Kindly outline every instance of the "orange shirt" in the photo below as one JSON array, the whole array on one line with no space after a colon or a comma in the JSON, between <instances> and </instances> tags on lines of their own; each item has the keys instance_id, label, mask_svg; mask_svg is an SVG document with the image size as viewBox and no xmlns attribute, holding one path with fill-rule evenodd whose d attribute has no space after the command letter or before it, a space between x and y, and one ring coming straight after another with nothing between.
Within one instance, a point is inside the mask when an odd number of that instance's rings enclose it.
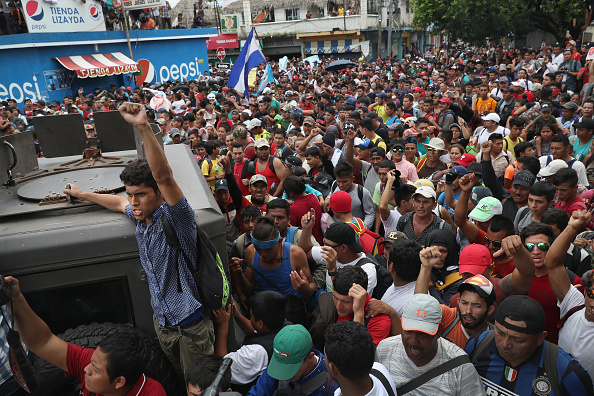
<instances>
[{"instance_id":1,"label":"orange shirt","mask_svg":"<svg viewBox=\"0 0 594 396\"><path fill-rule=\"evenodd\" d=\"M485 111L494 112L496 107L497 103L493 98L489 97L485 100L484 100L479 97L476 101L473 109L477 114L482 115Z\"/></svg>"}]
</instances>

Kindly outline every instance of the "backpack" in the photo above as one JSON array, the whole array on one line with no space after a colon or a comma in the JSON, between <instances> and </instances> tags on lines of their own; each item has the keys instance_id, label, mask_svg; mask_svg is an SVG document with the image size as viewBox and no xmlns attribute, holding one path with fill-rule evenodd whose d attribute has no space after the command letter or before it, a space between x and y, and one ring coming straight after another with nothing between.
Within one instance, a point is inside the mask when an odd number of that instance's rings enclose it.
<instances>
[{"instance_id":1,"label":"backpack","mask_svg":"<svg viewBox=\"0 0 594 396\"><path fill-rule=\"evenodd\" d=\"M574 158L567 162L568 168L572 169L572 165L578 160ZM547 157L546 164L547 165L553 160L552 155L548 155Z\"/></svg>"},{"instance_id":2,"label":"backpack","mask_svg":"<svg viewBox=\"0 0 594 396\"><path fill-rule=\"evenodd\" d=\"M197 255L195 264L190 263L189 258L183 250L178 237L175 231L164 214L162 217L163 228L167 242L176 252L176 267L179 255L181 253L195 281L199 294L201 302L208 311L219 309L228 305L230 295L229 290L229 283L220 257L208 235L196 224L197 235L196 240ZM180 272L178 266L178 278L177 283L178 293L182 292L180 279L179 281Z\"/></svg>"},{"instance_id":3,"label":"backpack","mask_svg":"<svg viewBox=\"0 0 594 396\"><path fill-rule=\"evenodd\" d=\"M287 233L285 241L288 243L293 244L294 244L295 236L297 232L299 229L299 227L292 226L287 229Z\"/></svg>"},{"instance_id":4,"label":"backpack","mask_svg":"<svg viewBox=\"0 0 594 396\"><path fill-rule=\"evenodd\" d=\"M555 395L561 395L559 383L557 364L557 359L560 348L555 344L545 341L544 371L549 380L553 391ZM489 331L484 337L476 346L470 356L470 360L473 365L475 365L479 358L494 342L495 335L494 331Z\"/></svg>"},{"instance_id":5,"label":"backpack","mask_svg":"<svg viewBox=\"0 0 594 396\"><path fill-rule=\"evenodd\" d=\"M248 172L253 175L257 174L256 173L256 165L257 167L256 161L258 160L248 160L244 165L243 169L242 170L241 178L243 179L247 178L247 174ZM275 157L271 155L270 154L268 162L268 166L272 172L272 173L276 175L276 172L274 168L273 162Z\"/></svg>"},{"instance_id":6,"label":"backpack","mask_svg":"<svg viewBox=\"0 0 594 396\"><path fill-rule=\"evenodd\" d=\"M381 265L371 257L368 255L360 259L354 266L360 267L366 264L374 264L376 272L377 283L375 287L371 296L373 298L380 300L387 290L393 283L393 279L387 268L387 267Z\"/></svg>"},{"instance_id":7,"label":"backpack","mask_svg":"<svg viewBox=\"0 0 594 396\"><path fill-rule=\"evenodd\" d=\"M205 156L198 161L198 165L201 171L202 167L202 165L204 161L207 161L209 168L208 174L210 175L211 170L212 172L213 165L212 161L208 155Z\"/></svg>"},{"instance_id":8,"label":"backpack","mask_svg":"<svg viewBox=\"0 0 594 396\"><path fill-rule=\"evenodd\" d=\"M366 228L363 222L360 218L354 217L352 222L347 223L353 228L359 237L359 241L362 246L365 253L373 256L377 254L384 254L383 244L384 238L378 234Z\"/></svg>"}]
</instances>

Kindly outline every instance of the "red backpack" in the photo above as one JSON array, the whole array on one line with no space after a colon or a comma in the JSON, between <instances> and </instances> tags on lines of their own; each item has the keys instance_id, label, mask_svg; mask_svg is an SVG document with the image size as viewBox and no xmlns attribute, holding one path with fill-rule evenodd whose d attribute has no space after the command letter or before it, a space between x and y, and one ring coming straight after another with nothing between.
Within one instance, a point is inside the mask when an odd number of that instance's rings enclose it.
<instances>
[{"instance_id":1,"label":"red backpack","mask_svg":"<svg viewBox=\"0 0 594 396\"><path fill-rule=\"evenodd\" d=\"M359 241L362 247L364 252L373 255L379 254L382 255L384 254L384 249L383 244L379 244L385 239L378 234L366 228L363 222L360 218L353 217L353 221L348 223L355 231L359 237Z\"/></svg>"}]
</instances>

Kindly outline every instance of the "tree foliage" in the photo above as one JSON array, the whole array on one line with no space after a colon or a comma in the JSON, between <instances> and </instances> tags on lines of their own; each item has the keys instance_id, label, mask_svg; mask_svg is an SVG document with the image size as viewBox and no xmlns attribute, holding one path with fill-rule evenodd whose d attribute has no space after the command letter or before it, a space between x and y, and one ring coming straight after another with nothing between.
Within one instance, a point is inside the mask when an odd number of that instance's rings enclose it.
<instances>
[{"instance_id":1,"label":"tree foliage","mask_svg":"<svg viewBox=\"0 0 594 396\"><path fill-rule=\"evenodd\" d=\"M537 28L551 33L557 37L563 37L566 29L571 29L571 23L572 17L578 17L577 30L583 23L583 13L582 2L574 0L426 0L412 0L414 9L414 27L428 29L434 32L440 32L445 31L453 39L460 39L466 42L478 45L484 44L486 39L498 41L505 38L524 37L530 32Z\"/></svg>"}]
</instances>

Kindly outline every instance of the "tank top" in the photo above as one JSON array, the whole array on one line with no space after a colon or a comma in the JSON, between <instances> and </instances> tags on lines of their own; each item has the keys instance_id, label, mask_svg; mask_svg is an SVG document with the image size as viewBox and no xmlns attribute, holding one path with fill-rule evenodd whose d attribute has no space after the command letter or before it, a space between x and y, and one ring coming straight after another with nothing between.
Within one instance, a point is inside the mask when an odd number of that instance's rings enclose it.
<instances>
[{"instance_id":1,"label":"tank top","mask_svg":"<svg viewBox=\"0 0 594 396\"><path fill-rule=\"evenodd\" d=\"M274 156L270 156L266 163L265 169L263 172L259 171L258 166L257 159L255 165L255 173L264 175L266 177L268 185L267 189L267 193L271 193L271 188L273 184L278 187L280 180L274 172L270 169L271 163L273 165Z\"/></svg>"},{"instance_id":2,"label":"tank top","mask_svg":"<svg viewBox=\"0 0 594 396\"><path fill-rule=\"evenodd\" d=\"M254 277L259 291L271 290L278 292L277 288L261 276L257 271L263 274L268 279L273 282L282 290L287 294L292 294L301 297L301 293L294 290L290 277L291 270L293 270L290 261L290 253L291 243L284 242L282 246L282 260L280 266L273 269L264 269L259 263L259 255L256 250L254 254L253 266L256 271L254 271Z\"/></svg>"}]
</instances>

